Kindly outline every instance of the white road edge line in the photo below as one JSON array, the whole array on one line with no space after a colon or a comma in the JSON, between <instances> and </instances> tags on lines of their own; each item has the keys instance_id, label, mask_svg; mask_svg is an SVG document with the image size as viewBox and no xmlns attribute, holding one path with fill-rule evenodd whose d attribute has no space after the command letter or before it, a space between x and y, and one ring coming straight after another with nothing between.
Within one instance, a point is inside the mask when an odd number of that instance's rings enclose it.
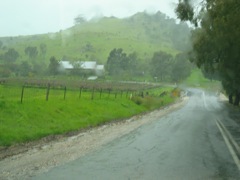
<instances>
[{"instance_id":1,"label":"white road edge line","mask_svg":"<svg viewBox=\"0 0 240 180\"><path fill-rule=\"evenodd\" d=\"M239 154L240 154L240 148L236 141L234 139L231 134L220 120L217 120L218 122L224 130L228 137L235 147Z\"/></svg>"},{"instance_id":2,"label":"white road edge line","mask_svg":"<svg viewBox=\"0 0 240 180\"><path fill-rule=\"evenodd\" d=\"M203 101L205 109L208 111L210 111L210 109L207 103L206 98L205 92L203 90L202 95Z\"/></svg>"},{"instance_id":3,"label":"white road edge line","mask_svg":"<svg viewBox=\"0 0 240 180\"><path fill-rule=\"evenodd\" d=\"M205 94L204 90L202 93L204 105L207 110L208 108L207 107L205 95Z\"/></svg>"},{"instance_id":4,"label":"white road edge line","mask_svg":"<svg viewBox=\"0 0 240 180\"><path fill-rule=\"evenodd\" d=\"M217 120L215 120L216 123L218 128L220 131L222 135L227 147L228 147L229 150L231 155L232 155L233 159L239 170L240 170L240 162L237 155L236 154L231 144L225 134L223 130L219 124Z\"/></svg>"}]
</instances>

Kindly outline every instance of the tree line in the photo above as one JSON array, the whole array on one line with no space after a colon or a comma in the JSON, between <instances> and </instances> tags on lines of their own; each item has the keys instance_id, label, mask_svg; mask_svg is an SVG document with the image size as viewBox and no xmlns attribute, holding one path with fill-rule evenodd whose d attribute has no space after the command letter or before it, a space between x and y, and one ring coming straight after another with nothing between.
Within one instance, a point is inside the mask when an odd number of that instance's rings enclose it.
<instances>
[{"instance_id":1,"label":"tree line","mask_svg":"<svg viewBox=\"0 0 240 180\"><path fill-rule=\"evenodd\" d=\"M186 53L178 53L175 57L165 52L161 51L155 52L150 60L146 62L141 61L141 59L136 52L129 53L129 54L125 53L122 48L115 48L110 51L107 61L105 65L105 75L115 78L123 80L132 80L137 77L143 77L150 76L156 81L167 81L180 82L191 74L192 65L189 60ZM61 69L59 61L54 57L50 57L50 63L48 67L49 73L52 75L57 75L63 73L58 69ZM77 66L73 66L74 69L71 72L72 75L79 75L83 76L83 75Z\"/></svg>"},{"instance_id":2,"label":"tree line","mask_svg":"<svg viewBox=\"0 0 240 180\"><path fill-rule=\"evenodd\" d=\"M183 53L178 53L175 57L170 54L163 51L159 51L154 53L148 64L144 63L141 63L141 61L135 52L128 54L124 52L122 48L114 48L110 53L106 65L106 69L110 76L119 76L123 77L124 75L129 77L133 77L148 74L152 76L156 81L167 81L172 80L170 81L178 82L184 79L190 75L192 66L188 59L187 54Z\"/></svg>"},{"instance_id":3,"label":"tree line","mask_svg":"<svg viewBox=\"0 0 240 180\"><path fill-rule=\"evenodd\" d=\"M240 14L240 0L203 0L200 4L194 5L191 0L180 0L176 9L176 13L179 19L183 21L188 21L193 24L195 28L192 34L192 42L193 48L190 54L190 58L198 67L202 69L207 78L220 80L225 90L229 97L229 102L237 106L239 105L240 99L240 26L239 22Z\"/></svg>"},{"instance_id":4,"label":"tree line","mask_svg":"<svg viewBox=\"0 0 240 180\"><path fill-rule=\"evenodd\" d=\"M156 81L171 81L178 82L190 75L191 71L191 65L186 54L182 53L178 54L174 57L174 56L168 53L161 51L155 52L150 60L144 61L138 56L137 52L133 52L128 54L124 52L123 48L115 48L110 51L107 61L105 65L106 75L121 79L130 80L139 77L150 76ZM39 57L41 58L45 58L47 48L45 44L40 44L40 47L34 46L27 46L24 50L26 60L20 62L16 62L20 55L14 48L7 49L4 53L0 55L0 77L22 76L23 77L35 76L52 75L54 76L59 75L63 75L63 71L59 71L60 69L60 60L53 56L49 59L49 63L47 65L42 62L44 61L39 61ZM75 67L70 73L70 75L87 76L79 71L79 67Z\"/></svg>"},{"instance_id":5,"label":"tree line","mask_svg":"<svg viewBox=\"0 0 240 180\"><path fill-rule=\"evenodd\" d=\"M22 76L26 76L37 75L41 75L45 74L46 64L41 60L46 58L47 47L46 44L42 43L38 46L40 47L34 46L28 46L24 49L24 53L25 57L22 57L18 51L16 49L12 48L8 48L4 46L2 42L0 42L0 49L2 48L3 52L0 56L0 75L1 77ZM17 61L19 58L23 59L21 62Z\"/></svg>"}]
</instances>

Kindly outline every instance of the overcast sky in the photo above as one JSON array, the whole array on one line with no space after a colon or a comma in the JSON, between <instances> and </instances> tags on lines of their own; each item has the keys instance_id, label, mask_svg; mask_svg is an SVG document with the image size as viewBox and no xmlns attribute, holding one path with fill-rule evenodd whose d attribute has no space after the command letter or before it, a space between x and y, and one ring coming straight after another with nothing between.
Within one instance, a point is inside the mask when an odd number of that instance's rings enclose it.
<instances>
[{"instance_id":1,"label":"overcast sky","mask_svg":"<svg viewBox=\"0 0 240 180\"><path fill-rule=\"evenodd\" d=\"M73 26L75 17L80 14L84 16L85 18L90 19L96 16L113 16L122 18L127 17L136 13L145 11L150 12L155 12L160 11L166 14L171 17L175 17L174 10L177 0L109 0L0 0L0 24L1 22L0 31L0 37L9 36L13 36L33 34L38 34L52 32L56 32L63 29Z\"/></svg>"}]
</instances>

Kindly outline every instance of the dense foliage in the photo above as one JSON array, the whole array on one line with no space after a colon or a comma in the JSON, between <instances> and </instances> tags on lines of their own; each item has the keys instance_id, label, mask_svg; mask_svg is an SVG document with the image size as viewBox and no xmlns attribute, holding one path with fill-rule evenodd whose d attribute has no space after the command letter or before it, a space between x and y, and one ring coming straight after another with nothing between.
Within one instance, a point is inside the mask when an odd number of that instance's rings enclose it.
<instances>
[{"instance_id":1,"label":"dense foliage","mask_svg":"<svg viewBox=\"0 0 240 180\"><path fill-rule=\"evenodd\" d=\"M111 76L120 76L122 79L124 75L128 77L133 76L144 76L145 73L149 73L154 80L162 82L167 81L179 82L188 77L191 73L192 66L185 53L178 53L175 57L170 54L163 51L159 51L155 52L150 60L150 63L145 65L143 68L138 56L136 53L126 54L121 48L115 49L110 52L106 66L107 73Z\"/></svg>"},{"instance_id":2,"label":"dense foliage","mask_svg":"<svg viewBox=\"0 0 240 180\"><path fill-rule=\"evenodd\" d=\"M214 74L210 77L220 78L224 88L229 95L229 99L232 104L232 96L235 95L234 105L239 105L240 93L240 26L239 22L240 14L240 0L205 0L200 3L201 7L199 11L199 7L194 9L193 1L187 0L181 0L178 5L176 9L177 14L180 19L184 20L188 20L196 26L196 28L193 33L192 44L193 42L193 49L191 55L194 62L205 71L207 75Z\"/></svg>"},{"instance_id":3,"label":"dense foliage","mask_svg":"<svg viewBox=\"0 0 240 180\"><path fill-rule=\"evenodd\" d=\"M132 53L128 55L125 53L124 53L122 48L117 48L119 49L114 48L110 53L106 64L106 69L110 76L117 76L130 75L128 76L134 75L132 76L136 75L136 74L138 70L138 62L137 55L136 53Z\"/></svg>"},{"instance_id":4,"label":"dense foliage","mask_svg":"<svg viewBox=\"0 0 240 180\"><path fill-rule=\"evenodd\" d=\"M159 52L155 52L152 58L151 65L151 72L154 78L160 78L160 80L164 80L168 74L169 74L172 62L172 56L170 54L160 51Z\"/></svg>"}]
</instances>

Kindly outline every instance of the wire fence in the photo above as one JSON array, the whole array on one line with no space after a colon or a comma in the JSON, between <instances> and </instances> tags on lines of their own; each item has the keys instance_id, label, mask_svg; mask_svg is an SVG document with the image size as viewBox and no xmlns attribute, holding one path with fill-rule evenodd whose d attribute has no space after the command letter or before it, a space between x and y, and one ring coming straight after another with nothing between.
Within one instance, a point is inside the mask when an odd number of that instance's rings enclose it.
<instances>
[{"instance_id":1,"label":"wire fence","mask_svg":"<svg viewBox=\"0 0 240 180\"><path fill-rule=\"evenodd\" d=\"M59 100L76 99L87 99L91 100L107 98L130 98L135 95L143 95L144 91L152 88L156 88L160 85L142 83L128 82L100 82L78 81L63 81L36 79L0 79L0 102L1 99L23 103L28 101L37 100L42 100L47 101L59 99Z\"/></svg>"}]
</instances>

